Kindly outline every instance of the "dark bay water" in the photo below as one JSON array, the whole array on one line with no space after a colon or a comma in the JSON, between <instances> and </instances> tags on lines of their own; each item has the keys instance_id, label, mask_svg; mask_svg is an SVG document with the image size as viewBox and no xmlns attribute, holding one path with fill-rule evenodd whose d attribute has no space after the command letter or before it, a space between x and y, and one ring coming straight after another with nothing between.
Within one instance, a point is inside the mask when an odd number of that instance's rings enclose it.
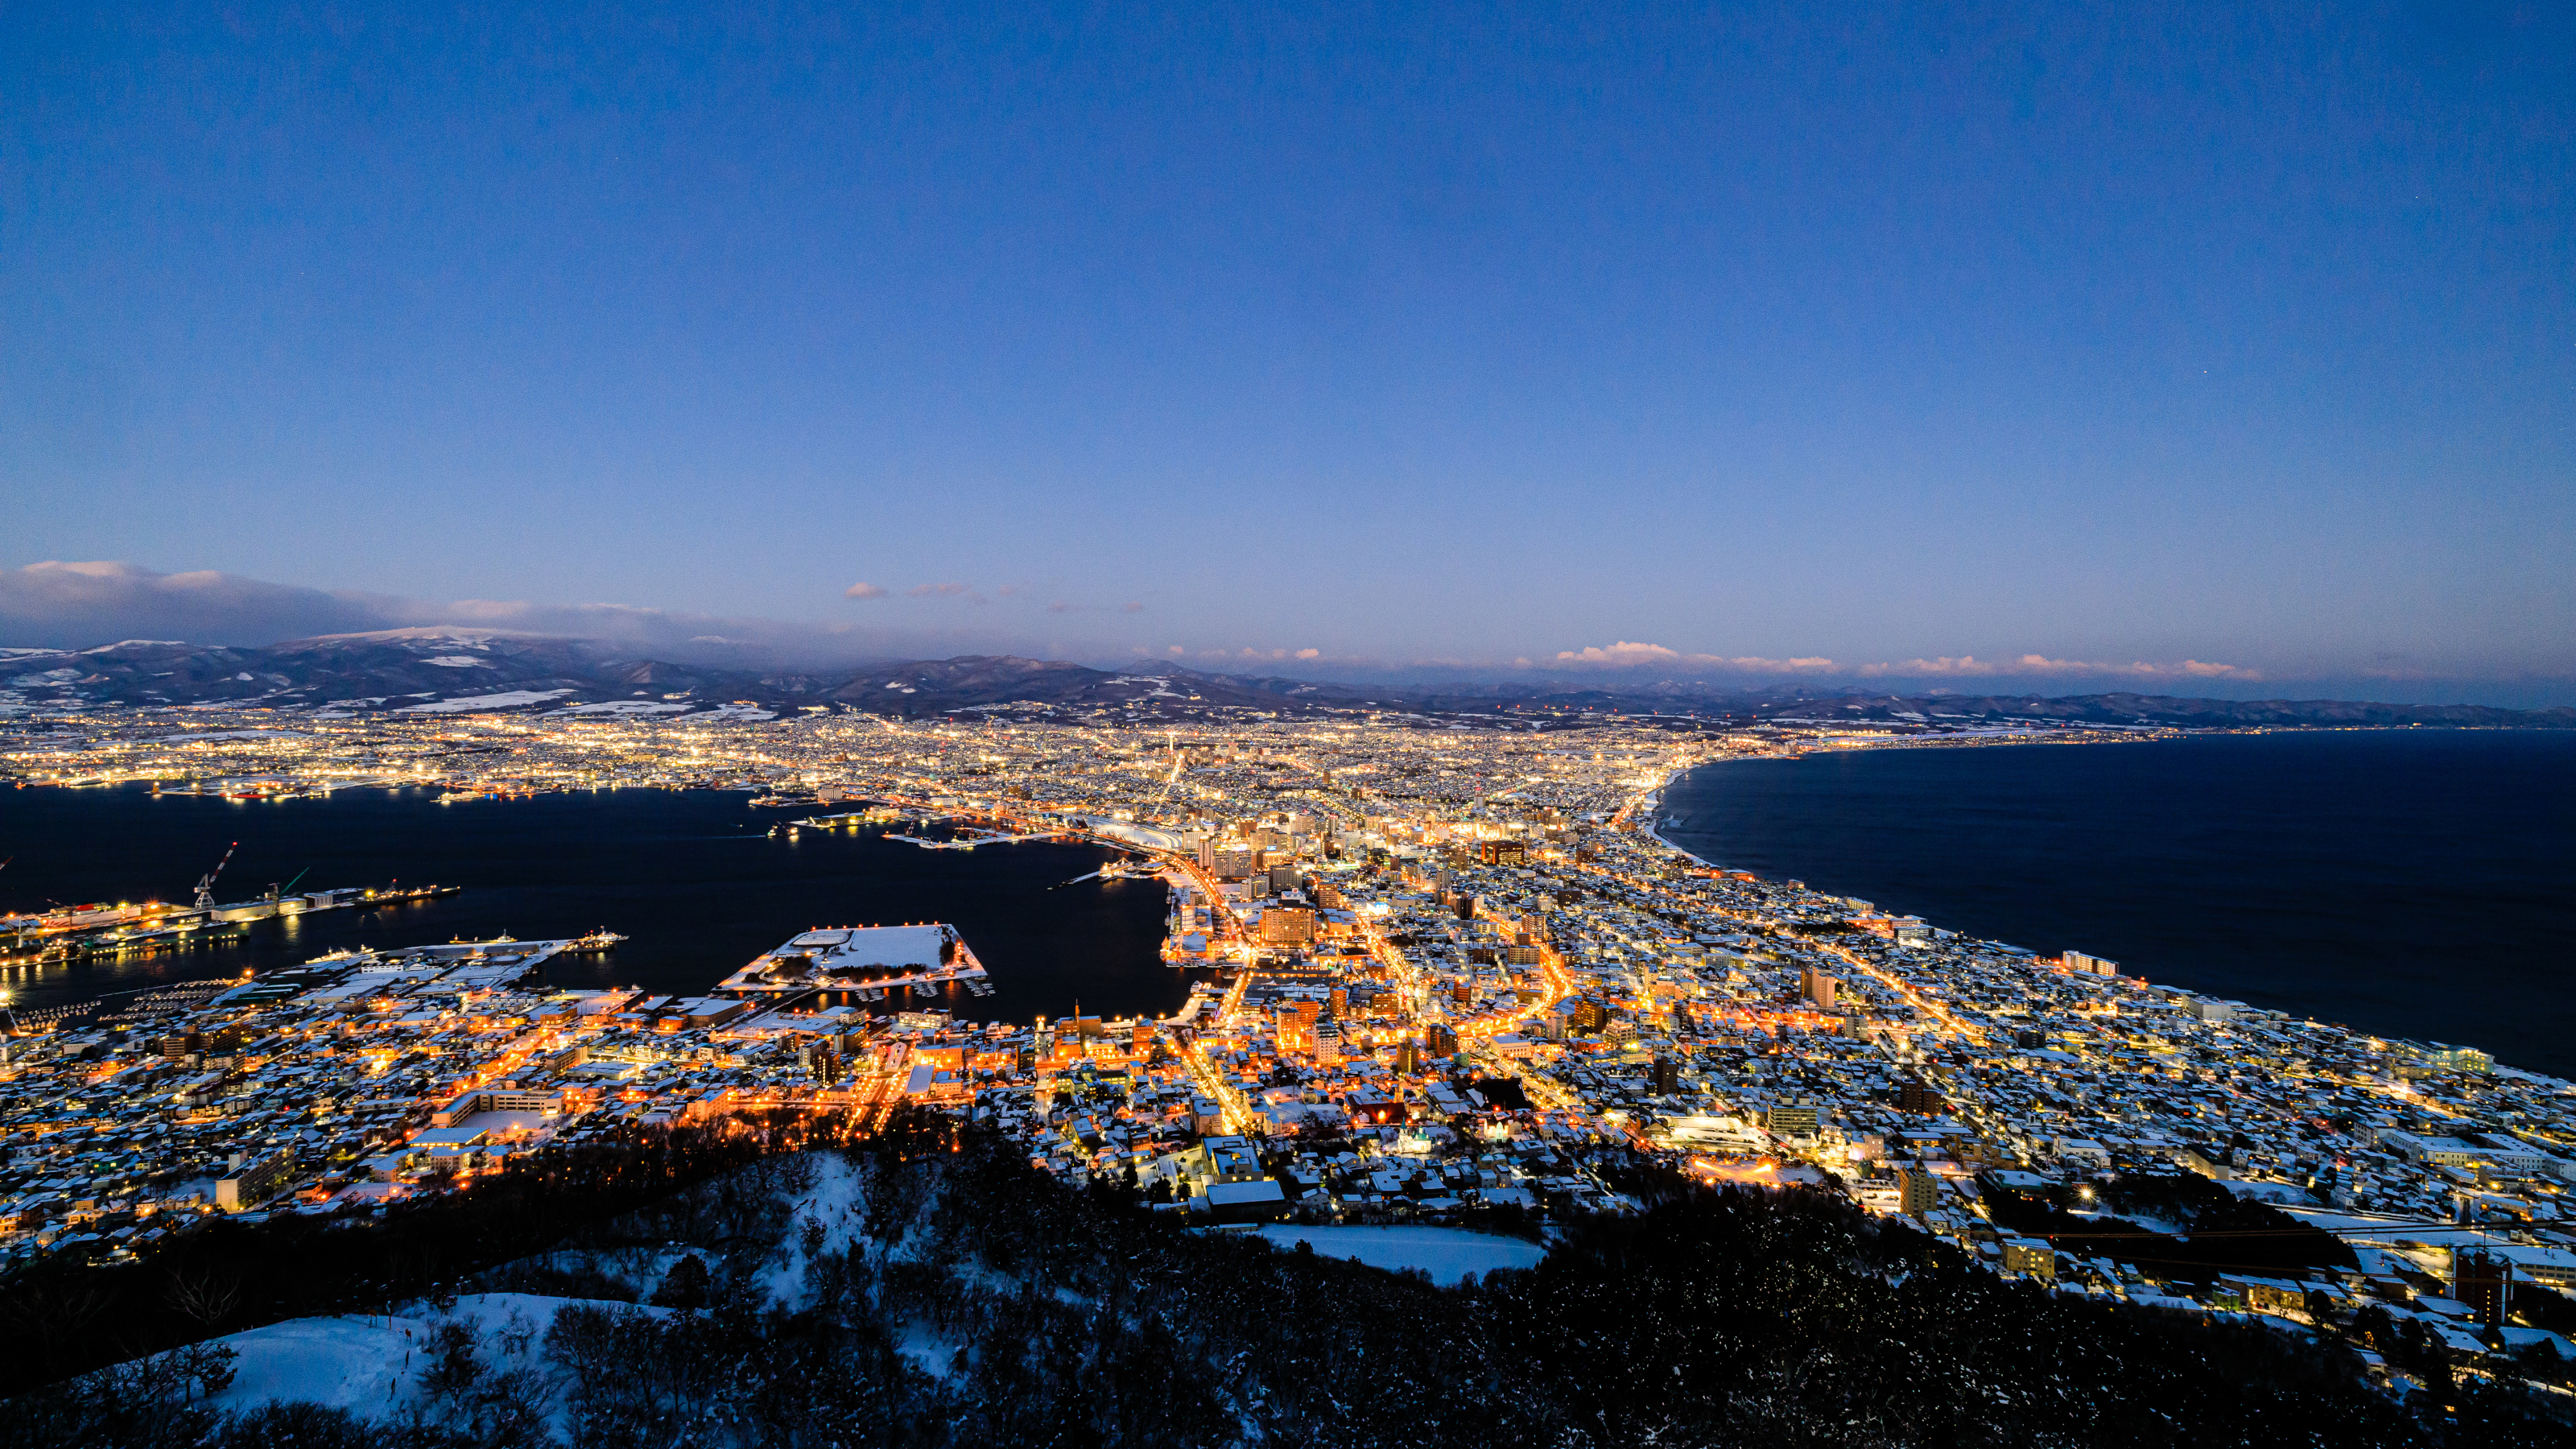
<instances>
[{"instance_id":1,"label":"dark bay water","mask_svg":"<svg viewBox=\"0 0 2576 1449\"><path fill-rule=\"evenodd\" d=\"M2511 1065L2576 1077L2576 735L2557 732L2406 731L2214 736L2135 744L1867 751L1705 766L1667 792L1665 810L1686 817L1668 836L1703 857L1923 916L1934 924L2051 953L2069 947L2112 958L2146 978L2390 1035L2478 1045Z\"/></svg>"},{"instance_id":2,"label":"dark bay water","mask_svg":"<svg viewBox=\"0 0 2576 1449\"><path fill-rule=\"evenodd\" d=\"M700 993L757 954L813 926L952 921L990 971L995 994L980 998L954 990L936 1001L970 1019L1023 1019L1072 1011L1165 1014L1180 1006L1191 975L1160 964L1165 890L1158 881L1095 882L1049 890L1110 857L1103 848L1037 843L934 852L869 834L806 831L797 842L765 835L769 823L811 811L748 808L743 793L628 791L438 805L426 792L355 791L320 799L246 803L116 790L0 789L0 897L0 913L44 908L48 901L189 900L196 880L236 838L242 843L215 894L229 903L308 871L298 888L436 882L467 887L462 894L420 904L329 911L258 923L238 943L153 957L9 971L0 982L20 1005L41 1006L169 981L291 964L343 945L397 946L464 938L573 936L604 926L632 937L607 956L561 958L549 968L560 985L632 985L673 993Z\"/></svg>"}]
</instances>

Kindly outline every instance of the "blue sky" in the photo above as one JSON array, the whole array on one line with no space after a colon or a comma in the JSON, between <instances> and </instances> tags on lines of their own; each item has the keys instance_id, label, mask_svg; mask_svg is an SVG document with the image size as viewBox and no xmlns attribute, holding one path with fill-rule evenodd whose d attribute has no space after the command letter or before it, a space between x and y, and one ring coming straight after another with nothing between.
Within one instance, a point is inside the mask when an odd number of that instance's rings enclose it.
<instances>
[{"instance_id":1,"label":"blue sky","mask_svg":"<svg viewBox=\"0 0 2576 1449\"><path fill-rule=\"evenodd\" d=\"M538 620L591 603L828 632L855 648L1286 660L1316 671L1428 659L1509 668L1634 665L1787 677L2286 687L2554 698L2576 694L2576 196L2576 23L2561 6L2369 6L2237 17L2194 6L1874 8L1571 7L886 7L875 13L416 6L258 12L16 6L0 26L0 566L0 623L79 631L40 561L128 561L132 578L198 571L440 609L499 600ZM211 603L195 633L259 628Z\"/></svg>"}]
</instances>

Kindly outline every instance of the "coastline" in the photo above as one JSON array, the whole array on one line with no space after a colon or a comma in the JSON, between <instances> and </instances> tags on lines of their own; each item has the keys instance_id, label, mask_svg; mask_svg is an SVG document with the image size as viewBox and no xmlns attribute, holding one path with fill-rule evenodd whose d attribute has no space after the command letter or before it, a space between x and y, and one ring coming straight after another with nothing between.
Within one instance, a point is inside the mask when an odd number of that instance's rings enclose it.
<instances>
[{"instance_id":1,"label":"coastline","mask_svg":"<svg viewBox=\"0 0 2576 1449\"><path fill-rule=\"evenodd\" d=\"M606 924L631 937L614 951L550 962L549 981L571 989L629 985L679 996L701 995L743 963L813 925L945 919L958 925L988 969L997 994L915 999L954 1006L962 1018L1010 1020L1083 1008L1163 1016L1181 1008L1196 974L1162 963L1169 907L1160 884L1046 890L1136 846L1087 836L1074 844L1026 843L1007 850L928 851L846 833L808 831L797 844L764 834L777 811L745 809L746 791L597 790L433 808L436 799L363 790L282 802L243 802L122 790L32 790L9 798L19 838L47 832L55 848L11 867L18 899L88 900L100 889L174 893L239 836L246 895L319 859L309 886L437 878L465 888L431 903L309 913L254 923L250 933L199 949L29 965L0 977L19 1008L79 1007L125 992L294 967L333 949L446 943L450 938L569 936Z\"/></svg>"},{"instance_id":2,"label":"coastline","mask_svg":"<svg viewBox=\"0 0 2576 1449\"><path fill-rule=\"evenodd\" d=\"M2330 943L2305 952L2290 950L2275 958L2289 965L2256 981L2212 981L2212 970L2223 976L2228 967L2221 946L2234 944L2242 953L2243 941L2223 925L2204 925L2196 938L2177 939L2161 954L2136 953L2142 964L2120 966L2122 974L2163 991L2182 991L2200 995L2245 994L2302 1022L2393 1040L2439 1036L2455 1042L2473 1043L2497 1056L2495 1071L2563 1087L2571 1080L2563 1065L2552 1060L2549 1068L2507 1065L2506 1056L2527 1060L2531 1042L2515 1043L2513 1031L2499 1033L2492 1024L2410 1024L2400 1015L2392 1018L2388 993L2408 990L2399 979L2368 979L2355 998L2353 989L2320 974L2336 956ZM1698 760L1673 770L1639 799L1655 802L1640 830L1659 848L1698 868L1739 869L1748 867L1716 859L1672 837L1662 822L1673 809L1673 795L1701 769L1720 765L1740 765L1763 759L1797 759L1825 753L1845 754L1866 752L1861 750L1815 751L1801 756L1737 756ZM2076 943L2096 938L2079 924L2075 929L2015 930L2007 923L2008 935L1991 937L1945 925L1939 917L1955 917L1966 903L1939 899L1937 894L1921 908L1906 907L1939 929L1951 932L1962 946L1999 945L2015 936L2059 937ZM2262 737L2359 736L2423 738L2437 734L2432 730L2357 727L2333 729L2260 729L2177 732L2164 742ZM2158 914L2172 921L2208 921L2208 905L2180 885ZM2353 1001L2367 1018L2374 1003L2382 1019L2376 1028L2355 1027L2320 1013L2339 1009L2329 996ZM1761 877L1776 882L1812 875L1822 867L1771 862L1758 868ZM1844 880L1835 888L1809 887L1821 895L1851 888L1875 897L1905 900L1905 893L1864 880L1856 884ZM2167 977L2163 970L2179 954L2205 966L2190 984ZM2093 913L2112 918L2137 910L2134 894L2128 902L2112 901ZM2496 737L2507 732L2476 730L2444 730L2439 735ZM1870 749L1920 749L1922 745L1891 743ZM1998 864L1993 873L2009 880L2012 868ZM2284 865L2285 874L2294 878L2299 871ZM2114 939L2111 949L2129 957ZM2021 740L2013 743L2045 743L2057 741ZM1699 818L1699 812L1691 812L1685 823ZM2321 996L2320 985L2333 987Z\"/></svg>"}]
</instances>

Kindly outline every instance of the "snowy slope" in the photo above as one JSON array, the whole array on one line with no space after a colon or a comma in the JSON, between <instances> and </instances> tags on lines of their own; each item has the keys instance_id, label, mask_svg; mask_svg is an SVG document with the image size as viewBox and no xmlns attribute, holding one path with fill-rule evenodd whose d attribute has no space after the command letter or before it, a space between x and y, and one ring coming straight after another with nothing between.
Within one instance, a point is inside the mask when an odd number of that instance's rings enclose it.
<instances>
[{"instance_id":1,"label":"snowy slope","mask_svg":"<svg viewBox=\"0 0 2576 1449\"><path fill-rule=\"evenodd\" d=\"M1456 1284L1468 1274L1485 1274L1501 1269L1530 1269L1546 1256L1544 1247L1522 1240L1455 1229L1419 1227L1270 1226L1258 1231L1280 1249L1293 1251L1301 1241L1310 1244L1317 1255L1346 1259L1387 1270L1419 1269L1444 1286Z\"/></svg>"},{"instance_id":2,"label":"snowy slope","mask_svg":"<svg viewBox=\"0 0 2576 1449\"><path fill-rule=\"evenodd\" d=\"M470 1325L483 1354L500 1370L539 1366L543 1337L560 1309L579 1300L514 1293L460 1295L448 1311L415 1304L392 1316L344 1316L288 1320L215 1340L236 1353L233 1382L211 1401L219 1407L240 1410L273 1401L305 1401L385 1421L407 1416L422 1401L420 1375L434 1359L433 1338L443 1322L456 1321ZM672 1310L645 1308L639 1311L660 1315Z\"/></svg>"}]
</instances>

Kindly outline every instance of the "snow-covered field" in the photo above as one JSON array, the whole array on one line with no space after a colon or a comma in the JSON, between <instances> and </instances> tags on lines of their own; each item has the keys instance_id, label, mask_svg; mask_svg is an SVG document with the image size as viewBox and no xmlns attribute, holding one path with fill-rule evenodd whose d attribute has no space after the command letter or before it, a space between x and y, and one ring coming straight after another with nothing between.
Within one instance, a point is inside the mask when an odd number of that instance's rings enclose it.
<instances>
[{"instance_id":1,"label":"snow-covered field","mask_svg":"<svg viewBox=\"0 0 2576 1449\"><path fill-rule=\"evenodd\" d=\"M1319 1256L1348 1259L1391 1271L1415 1267L1428 1273L1436 1284L1454 1285L1468 1274L1534 1267L1546 1254L1542 1246L1522 1240L1455 1229L1424 1227L1317 1227L1269 1226L1258 1231L1280 1249L1293 1251L1300 1241L1308 1242Z\"/></svg>"},{"instance_id":2,"label":"snow-covered field","mask_svg":"<svg viewBox=\"0 0 2576 1449\"><path fill-rule=\"evenodd\" d=\"M434 1337L439 1327L450 1320L467 1324L495 1370L534 1366L545 1334L559 1309L581 1300L511 1293L461 1295L446 1313L420 1304L392 1316L354 1315L287 1320L214 1340L236 1352L233 1381L211 1402L226 1409L246 1409L272 1401L306 1401L371 1418L387 1418L414 1405L420 1394L419 1375L435 1361ZM646 1307L639 1311L660 1315L671 1310Z\"/></svg>"},{"instance_id":3,"label":"snow-covered field","mask_svg":"<svg viewBox=\"0 0 2576 1449\"><path fill-rule=\"evenodd\" d=\"M573 693L568 688L542 691L515 690L485 695L453 698L403 707L393 712L405 714L436 713L456 713L503 709L541 703Z\"/></svg>"}]
</instances>

